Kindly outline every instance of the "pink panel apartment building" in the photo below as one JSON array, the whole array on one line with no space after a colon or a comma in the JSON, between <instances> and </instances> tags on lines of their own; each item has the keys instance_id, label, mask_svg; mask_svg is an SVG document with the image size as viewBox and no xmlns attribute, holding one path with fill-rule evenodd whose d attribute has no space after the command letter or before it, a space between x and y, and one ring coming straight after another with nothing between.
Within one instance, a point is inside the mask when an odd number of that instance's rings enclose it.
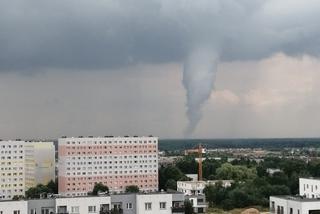
<instances>
[{"instance_id":1,"label":"pink panel apartment building","mask_svg":"<svg viewBox=\"0 0 320 214\"><path fill-rule=\"evenodd\" d=\"M65 196L81 196L85 195L93 189L95 183L102 183L108 186L111 192L123 192L126 186L133 185L137 185L141 191L151 192L158 190L158 137L116 137L108 136L106 137L94 137L60 138L58 141L58 154L59 158L58 169L59 194Z\"/></svg>"}]
</instances>

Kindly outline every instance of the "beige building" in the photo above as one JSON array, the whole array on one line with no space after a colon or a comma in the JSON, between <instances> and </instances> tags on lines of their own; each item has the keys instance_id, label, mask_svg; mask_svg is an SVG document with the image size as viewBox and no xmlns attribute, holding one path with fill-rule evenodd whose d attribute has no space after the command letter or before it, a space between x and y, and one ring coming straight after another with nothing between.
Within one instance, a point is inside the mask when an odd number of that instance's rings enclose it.
<instances>
[{"instance_id":1,"label":"beige building","mask_svg":"<svg viewBox=\"0 0 320 214\"><path fill-rule=\"evenodd\" d=\"M46 184L51 180L55 181L55 148L53 143L51 142L34 142L32 143L33 147L34 155L35 172L35 183L38 184Z\"/></svg>"},{"instance_id":2,"label":"beige building","mask_svg":"<svg viewBox=\"0 0 320 214\"><path fill-rule=\"evenodd\" d=\"M20 195L25 196L25 191L39 183L46 184L52 179L55 180L55 174L54 165L55 161L54 154L54 147L53 142L28 142L20 140L16 140L0 141L0 200L9 200L16 196Z\"/></svg>"}]
</instances>

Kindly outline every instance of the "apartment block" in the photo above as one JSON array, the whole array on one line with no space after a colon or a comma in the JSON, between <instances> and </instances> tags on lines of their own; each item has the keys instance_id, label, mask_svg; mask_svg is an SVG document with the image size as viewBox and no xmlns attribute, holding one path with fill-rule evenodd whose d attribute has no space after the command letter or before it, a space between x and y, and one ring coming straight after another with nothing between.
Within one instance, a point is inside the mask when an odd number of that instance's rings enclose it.
<instances>
[{"instance_id":1,"label":"apartment block","mask_svg":"<svg viewBox=\"0 0 320 214\"><path fill-rule=\"evenodd\" d=\"M219 182L221 183L223 187L230 187L234 181L232 180L208 180L206 181L177 181L177 191L180 192L184 193L186 195L202 195L204 194L204 190L207 185L214 185Z\"/></svg>"},{"instance_id":2,"label":"apartment block","mask_svg":"<svg viewBox=\"0 0 320 214\"><path fill-rule=\"evenodd\" d=\"M37 148L36 144L44 144L53 146L53 142L29 142L18 140L12 141L0 141L0 200L9 200L16 196L25 195L25 191L29 188L34 186L38 183L43 183L44 179L37 180L36 177L45 177L45 173L41 174L38 174L41 169L41 160L38 159L37 154ZM50 174L52 176L47 179L55 179L54 170L52 175L50 168ZM48 159L52 158L51 161L54 168L54 154L53 157L47 157ZM54 147L50 147L49 150L54 153Z\"/></svg>"},{"instance_id":3,"label":"apartment block","mask_svg":"<svg viewBox=\"0 0 320 214\"><path fill-rule=\"evenodd\" d=\"M111 195L111 208L120 210L124 214L140 214L155 213L159 214L184 213L184 195L180 193L155 192L151 193L143 194L145 193L127 194L121 194Z\"/></svg>"},{"instance_id":4,"label":"apartment block","mask_svg":"<svg viewBox=\"0 0 320 214\"><path fill-rule=\"evenodd\" d=\"M158 137L115 137L107 136L105 137L82 137L60 138L58 141L58 149L59 163L58 168L59 174L58 178L59 182L59 194L65 196L84 196L93 189L95 183L102 183L109 187L110 191L119 193L124 191L126 186L133 185L137 185L141 191L150 192L158 190Z\"/></svg>"},{"instance_id":5,"label":"apartment block","mask_svg":"<svg viewBox=\"0 0 320 214\"><path fill-rule=\"evenodd\" d=\"M320 198L320 179L318 178L299 178L299 195L308 198Z\"/></svg>"},{"instance_id":6,"label":"apartment block","mask_svg":"<svg viewBox=\"0 0 320 214\"><path fill-rule=\"evenodd\" d=\"M270 213L273 214L318 214L320 211L320 201L317 199L313 198L306 198L298 196L271 196L270 199Z\"/></svg>"},{"instance_id":7,"label":"apartment block","mask_svg":"<svg viewBox=\"0 0 320 214\"><path fill-rule=\"evenodd\" d=\"M320 202L319 198L320 194L320 179L316 178L299 178L299 196L270 196L270 213L273 214L316 214L320 213Z\"/></svg>"},{"instance_id":8,"label":"apartment block","mask_svg":"<svg viewBox=\"0 0 320 214\"><path fill-rule=\"evenodd\" d=\"M0 214L109 214L113 213L132 214L184 214L184 195L180 193L154 192L152 193L132 193L108 195L68 197L52 197L44 199L39 199L15 201L0 201Z\"/></svg>"}]
</instances>

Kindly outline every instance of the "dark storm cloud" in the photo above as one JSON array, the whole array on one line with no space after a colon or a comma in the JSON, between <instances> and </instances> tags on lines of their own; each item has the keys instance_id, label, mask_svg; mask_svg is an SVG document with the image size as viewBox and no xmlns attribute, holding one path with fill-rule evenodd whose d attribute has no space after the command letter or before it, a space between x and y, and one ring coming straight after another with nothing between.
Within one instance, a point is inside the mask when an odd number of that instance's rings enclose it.
<instances>
[{"instance_id":1,"label":"dark storm cloud","mask_svg":"<svg viewBox=\"0 0 320 214\"><path fill-rule=\"evenodd\" d=\"M319 54L320 35L319 16L320 3L316 1L281 1L271 0L267 1L259 0L255 1L241 0L202 0L198 1L186 0L141 0L137 1L129 0L125 1L105 0L74 0L58 1L34 0L30 1L16 0L1 0L0 5L0 71L15 70L24 70L50 67L83 69L88 68L106 68L124 66L137 63L158 63L174 61L183 61L196 46L201 45L211 46L219 50L220 59L226 60L258 59L280 51L289 54Z\"/></svg>"}]
</instances>

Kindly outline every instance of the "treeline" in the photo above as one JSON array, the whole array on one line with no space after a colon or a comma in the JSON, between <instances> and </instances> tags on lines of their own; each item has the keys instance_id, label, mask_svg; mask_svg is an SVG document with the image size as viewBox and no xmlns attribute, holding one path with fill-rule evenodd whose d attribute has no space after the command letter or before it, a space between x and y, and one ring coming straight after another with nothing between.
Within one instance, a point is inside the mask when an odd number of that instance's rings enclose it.
<instances>
[{"instance_id":1,"label":"treeline","mask_svg":"<svg viewBox=\"0 0 320 214\"><path fill-rule=\"evenodd\" d=\"M159 146L160 150L168 151L183 150L193 148L199 144L203 144L207 149L214 148L288 148L297 147L295 148L310 147L318 147L320 142L320 138L283 138L279 139L193 139L189 140L183 139L159 139Z\"/></svg>"},{"instance_id":2,"label":"treeline","mask_svg":"<svg viewBox=\"0 0 320 214\"><path fill-rule=\"evenodd\" d=\"M205 191L206 197L211 207L218 207L228 210L234 208L238 208L256 205L268 207L269 201L269 195L279 195L298 194L299 190L299 177L316 177L320 176L320 160L311 161L307 163L301 160L293 159L267 158L259 163L246 159L235 160L229 163L225 160L214 160L206 159L203 163L203 173L204 179L211 180L235 180L231 187L224 188L221 183L205 187ZM159 181L160 189L172 189L176 188L176 181L183 180L187 180L184 174L196 174L198 167L197 163L192 156L188 156L178 162L174 166L160 167L159 174ZM272 173L268 173L268 169L279 169L280 171Z\"/></svg>"}]
</instances>

